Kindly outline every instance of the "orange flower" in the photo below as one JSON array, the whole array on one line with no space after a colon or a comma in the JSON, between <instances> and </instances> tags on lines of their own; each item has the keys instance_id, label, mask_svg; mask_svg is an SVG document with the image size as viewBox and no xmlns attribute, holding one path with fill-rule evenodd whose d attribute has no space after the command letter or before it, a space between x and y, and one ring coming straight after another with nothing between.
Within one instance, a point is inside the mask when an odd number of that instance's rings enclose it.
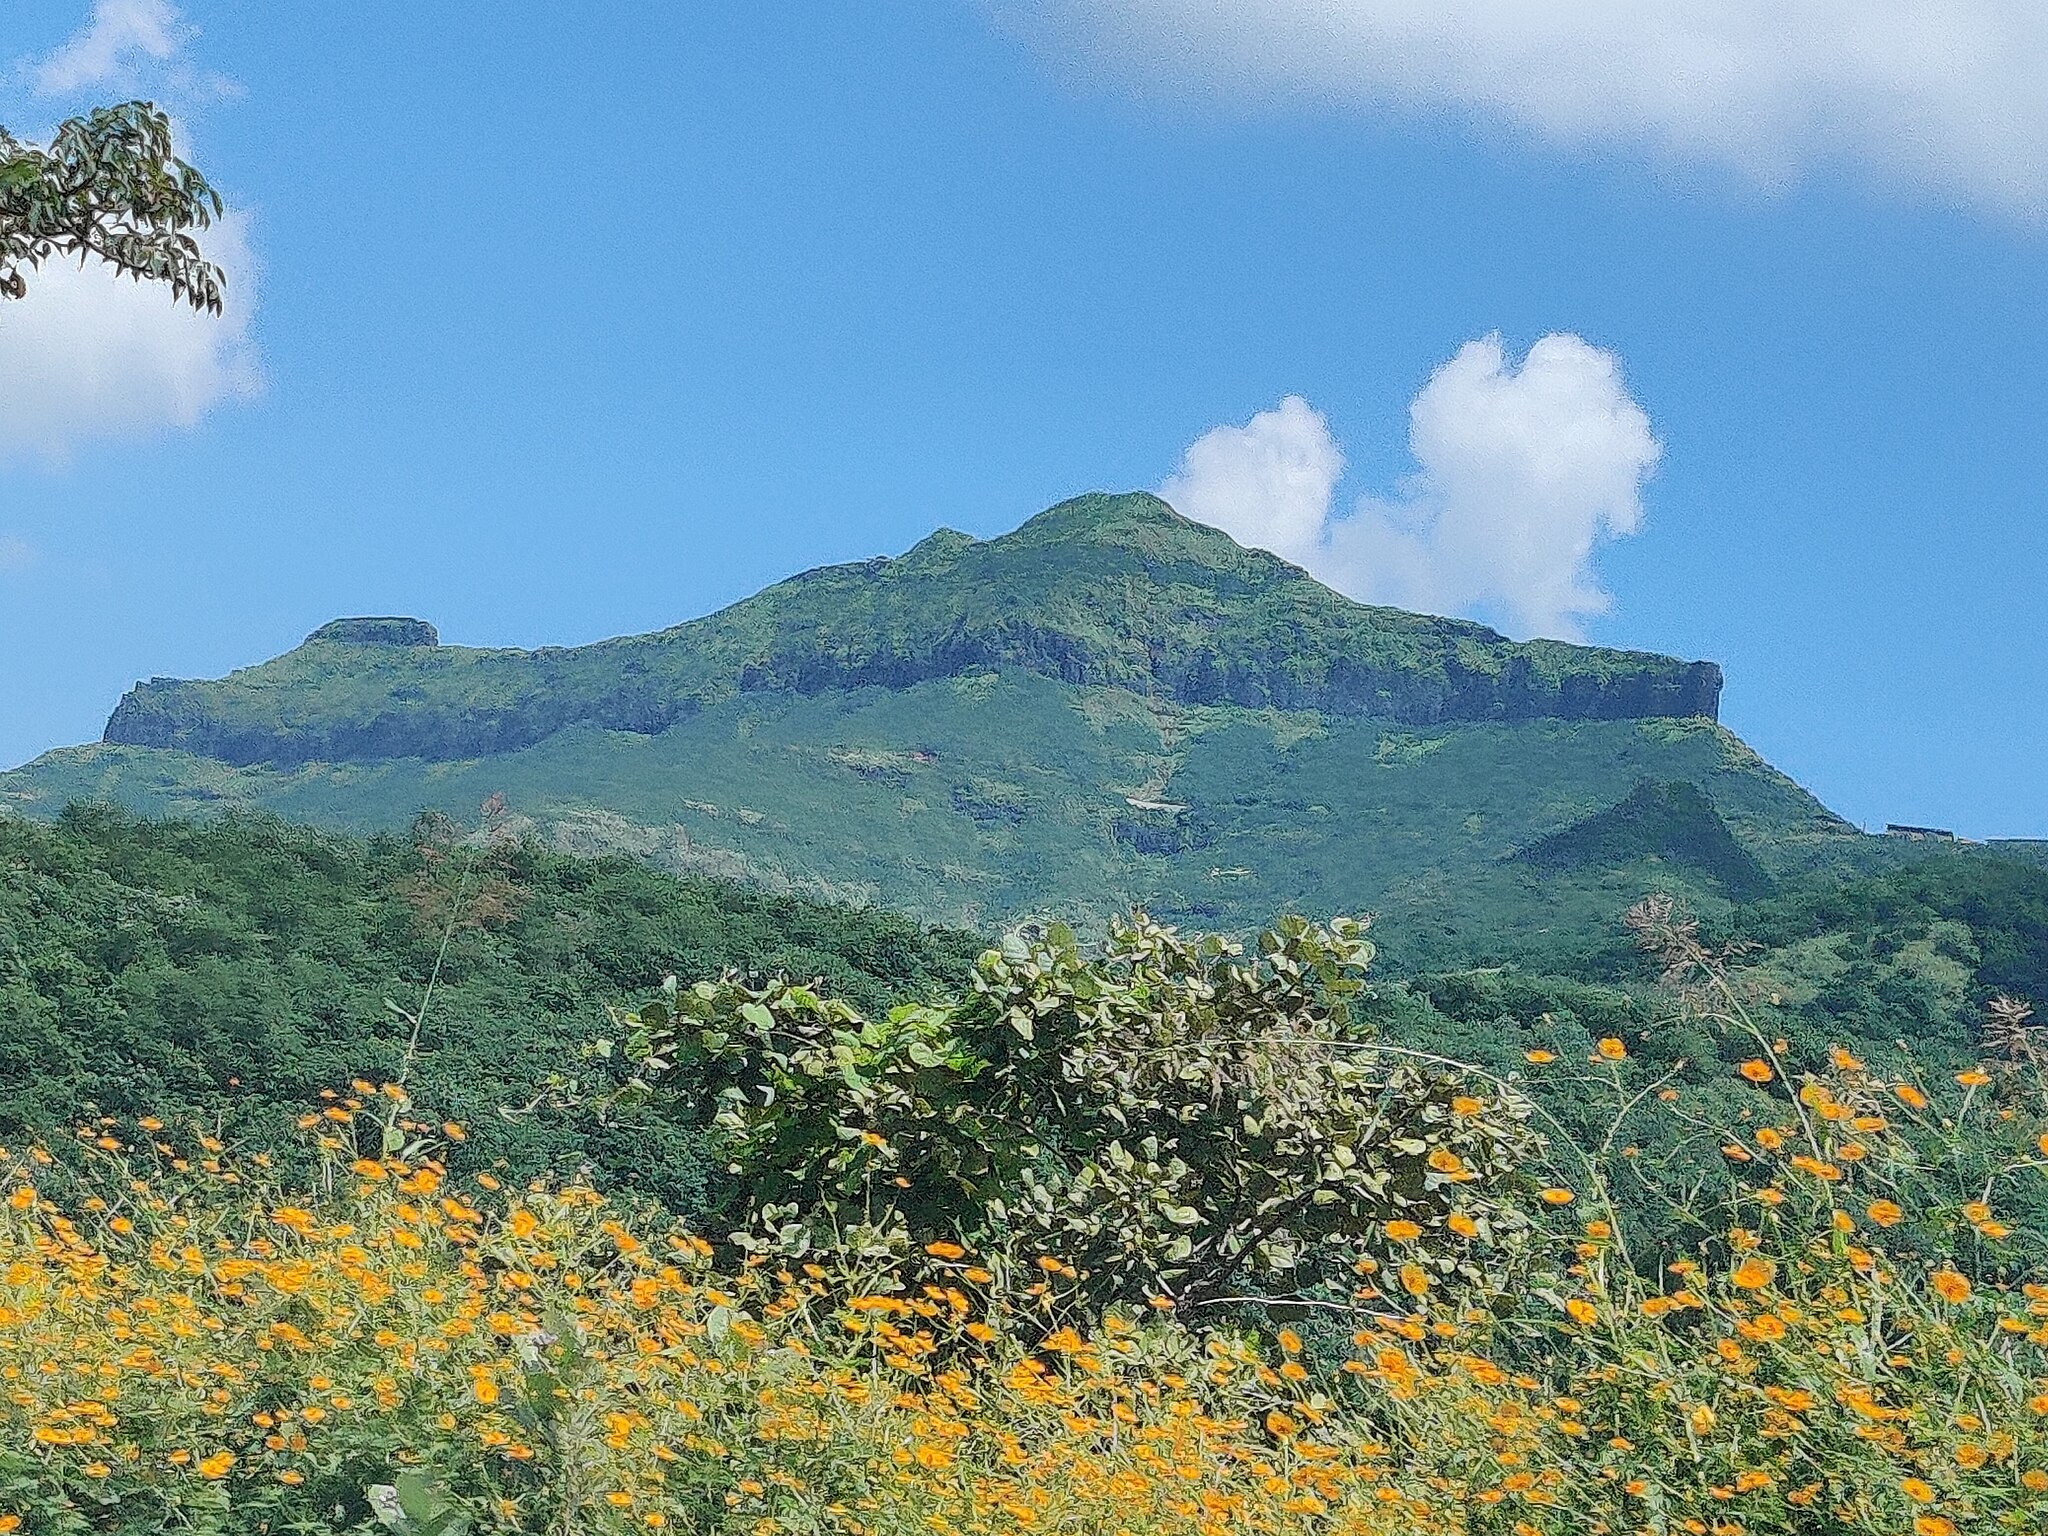
<instances>
[{"instance_id":1,"label":"orange flower","mask_svg":"<svg viewBox=\"0 0 2048 1536\"><path fill-rule=\"evenodd\" d=\"M1533 1064L1546 1064L1555 1060L1554 1053L1539 1048L1525 1051L1525 1060Z\"/></svg>"},{"instance_id":2,"label":"orange flower","mask_svg":"<svg viewBox=\"0 0 2048 1536\"><path fill-rule=\"evenodd\" d=\"M1750 1290L1762 1289L1770 1284L1776 1273L1775 1262L1756 1256L1751 1256L1744 1259L1730 1275L1731 1282L1739 1288Z\"/></svg>"},{"instance_id":3,"label":"orange flower","mask_svg":"<svg viewBox=\"0 0 2048 1536\"><path fill-rule=\"evenodd\" d=\"M1470 1239L1477 1236L1478 1230L1476 1221L1466 1212L1454 1212L1447 1219L1446 1223L1450 1230L1459 1236Z\"/></svg>"},{"instance_id":4,"label":"orange flower","mask_svg":"<svg viewBox=\"0 0 2048 1536\"><path fill-rule=\"evenodd\" d=\"M218 1480L225 1477L236 1461L236 1457L230 1452L224 1450L215 1453L199 1461L195 1467L201 1477L211 1480Z\"/></svg>"},{"instance_id":5,"label":"orange flower","mask_svg":"<svg viewBox=\"0 0 2048 1536\"><path fill-rule=\"evenodd\" d=\"M1583 1326L1589 1326L1596 1322L1598 1316L1596 1308L1590 1303L1582 1299L1572 1298L1564 1302L1564 1309L1575 1322Z\"/></svg>"},{"instance_id":6,"label":"orange flower","mask_svg":"<svg viewBox=\"0 0 2048 1536\"><path fill-rule=\"evenodd\" d=\"M925 1245L925 1252L929 1255L944 1260L956 1260L965 1256L965 1250L961 1245L948 1241L937 1241Z\"/></svg>"},{"instance_id":7,"label":"orange flower","mask_svg":"<svg viewBox=\"0 0 2048 1536\"><path fill-rule=\"evenodd\" d=\"M1895 1084L1892 1090L1895 1096L1911 1109L1919 1110L1927 1108L1928 1101L1925 1095L1912 1085L1907 1083Z\"/></svg>"},{"instance_id":8,"label":"orange flower","mask_svg":"<svg viewBox=\"0 0 2048 1536\"><path fill-rule=\"evenodd\" d=\"M1426 1160L1430 1168L1460 1181L1467 1181L1475 1177L1455 1153L1444 1147L1437 1147L1430 1152Z\"/></svg>"},{"instance_id":9,"label":"orange flower","mask_svg":"<svg viewBox=\"0 0 2048 1536\"><path fill-rule=\"evenodd\" d=\"M1988 1085L1991 1080L1990 1076L1980 1068L1974 1068L1955 1074L1955 1080L1961 1085L1972 1088Z\"/></svg>"},{"instance_id":10,"label":"orange flower","mask_svg":"<svg viewBox=\"0 0 2048 1536\"><path fill-rule=\"evenodd\" d=\"M1399 1280L1404 1290L1411 1296L1420 1297L1427 1293L1430 1288L1430 1280L1428 1274L1418 1265L1410 1263L1402 1265L1399 1271Z\"/></svg>"},{"instance_id":11,"label":"orange flower","mask_svg":"<svg viewBox=\"0 0 2048 1536\"><path fill-rule=\"evenodd\" d=\"M1945 1269L1935 1273L1931 1281L1932 1288L1941 1299L1952 1304L1959 1304L1967 1300L1971 1294L1971 1285L1967 1278L1952 1270Z\"/></svg>"},{"instance_id":12,"label":"orange flower","mask_svg":"<svg viewBox=\"0 0 2048 1536\"><path fill-rule=\"evenodd\" d=\"M1556 1206L1560 1206L1571 1203L1575 1198L1574 1193L1568 1189L1557 1187L1550 1187L1539 1190L1539 1198L1546 1203Z\"/></svg>"},{"instance_id":13,"label":"orange flower","mask_svg":"<svg viewBox=\"0 0 2048 1536\"><path fill-rule=\"evenodd\" d=\"M1467 1095L1460 1095L1453 1098L1451 1106L1454 1113L1468 1116L1480 1114L1485 1107L1483 1100Z\"/></svg>"},{"instance_id":14,"label":"orange flower","mask_svg":"<svg viewBox=\"0 0 2048 1536\"><path fill-rule=\"evenodd\" d=\"M1739 1064L1737 1071L1744 1078L1753 1083L1761 1085L1772 1081L1775 1073L1771 1064L1760 1058L1751 1058Z\"/></svg>"},{"instance_id":15,"label":"orange flower","mask_svg":"<svg viewBox=\"0 0 2048 1536\"><path fill-rule=\"evenodd\" d=\"M1882 1228L1889 1228L1902 1220L1904 1215L1902 1208L1894 1202L1887 1199L1879 1199L1870 1203L1866 1210L1866 1215L1873 1223Z\"/></svg>"},{"instance_id":16,"label":"orange flower","mask_svg":"<svg viewBox=\"0 0 2048 1536\"><path fill-rule=\"evenodd\" d=\"M1620 1061L1626 1057L1626 1047L1620 1039L1615 1037L1604 1037L1597 1042L1596 1048L1600 1057L1608 1061Z\"/></svg>"},{"instance_id":17,"label":"orange flower","mask_svg":"<svg viewBox=\"0 0 2048 1536\"><path fill-rule=\"evenodd\" d=\"M1388 1239L1397 1242L1408 1242L1416 1240L1421 1236L1422 1228L1411 1220L1395 1219L1384 1224L1384 1232Z\"/></svg>"}]
</instances>

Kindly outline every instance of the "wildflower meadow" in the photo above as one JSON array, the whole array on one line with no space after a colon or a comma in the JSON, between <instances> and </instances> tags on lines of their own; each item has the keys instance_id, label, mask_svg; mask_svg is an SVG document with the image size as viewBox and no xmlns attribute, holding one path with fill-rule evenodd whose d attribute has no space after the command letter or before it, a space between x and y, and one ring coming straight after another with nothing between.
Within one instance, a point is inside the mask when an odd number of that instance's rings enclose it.
<instances>
[{"instance_id":1,"label":"wildflower meadow","mask_svg":"<svg viewBox=\"0 0 2048 1536\"><path fill-rule=\"evenodd\" d=\"M0 1193L0 1531L30 1533L703 1532L994 1535L1029 1532L1550 1536L1857 1532L1891 1536L2039 1530L2048 1511L2048 1281L2013 1214L2038 1197L2048 1146L2037 1067L2007 1058L1934 1080L1841 1051L1802 1066L1761 1033L1737 1073L1752 1114L1740 1125L1707 1125L1730 1176L1689 1213L1705 1240L1652 1254L1617 1220L1607 1162L1536 1138L1513 1176L1487 1183L1446 1157L1419 1171L1428 1198L1361 1237L1341 1288L1199 1304L1187 1294L1106 1295L1071 1254L989 1246L957 1230L791 1252L696 1231L574 1179L512 1182L459 1165L465 1129L435 1120L399 1085L360 1081L307 1110L308 1162L288 1168L209 1130L146 1119L82 1125L74 1145L8 1149ZM1603 1038L1577 1062L1535 1051L1528 1073L1575 1073L1627 1114L1688 1115L1684 1095L1628 1089L1626 1046ZM1452 1119L1494 1116L1516 1084L1442 1068ZM1655 911L1643 922L1682 969L1689 932ZM1730 1029L1755 1027L1732 990L1717 1005ZM1728 981L1703 952L1692 957L1710 992Z\"/></svg>"}]
</instances>

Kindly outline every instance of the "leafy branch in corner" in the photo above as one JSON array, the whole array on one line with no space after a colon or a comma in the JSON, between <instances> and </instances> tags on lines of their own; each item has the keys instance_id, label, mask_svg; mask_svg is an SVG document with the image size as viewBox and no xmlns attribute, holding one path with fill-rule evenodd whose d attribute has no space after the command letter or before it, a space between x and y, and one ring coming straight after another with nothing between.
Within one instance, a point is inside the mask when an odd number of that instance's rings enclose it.
<instances>
[{"instance_id":1,"label":"leafy branch in corner","mask_svg":"<svg viewBox=\"0 0 2048 1536\"><path fill-rule=\"evenodd\" d=\"M124 276L167 284L175 298L202 312L221 313L226 279L219 267L205 258L192 232L206 230L223 212L222 199L200 171L174 154L170 119L151 103L138 101L102 108L62 123L45 148L26 143L0 127L0 298L22 299L28 291L27 274L54 258L98 259Z\"/></svg>"}]
</instances>

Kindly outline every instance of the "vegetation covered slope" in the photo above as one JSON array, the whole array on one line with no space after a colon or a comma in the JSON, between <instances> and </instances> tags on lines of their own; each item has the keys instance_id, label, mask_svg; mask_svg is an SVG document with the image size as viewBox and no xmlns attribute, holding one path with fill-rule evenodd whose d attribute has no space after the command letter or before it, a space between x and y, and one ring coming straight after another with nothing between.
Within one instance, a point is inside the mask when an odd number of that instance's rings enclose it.
<instances>
[{"instance_id":1,"label":"vegetation covered slope","mask_svg":"<svg viewBox=\"0 0 2048 1536\"><path fill-rule=\"evenodd\" d=\"M656 736L574 727L522 751L456 762L412 758L245 768L170 750L103 745L58 752L0 780L0 804L44 816L75 799L112 801L150 815L205 816L238 805L359 833L404 826L423 807L461 816L494 792L561 849L634 854L675 870L737 877L821 897L882 903L935 920L991 929L1042 912L1093 925L1132 905L1190 924L1248 931L1282 912L1379 912L1397 950L1436 963L1511 956L1540 930L1602 934L1645 889L1667 888L1711 906L1725 893L1682 863L1645 857L1554 872L1509 856L1623 800L1642 779L1698 784L1737 840L1775 874L1883 853L1717 726L1704 720L1490 722L1421 729L1369 718L1166 703L1117 689L1083 687L1025 672L941 679L901 689L749 694L708 706Z\"/></svg>"},{"instance_id":2,"label":"vegetation covered slope","mask_svg":"<svg viewBox=\"0 0 2048 1536\"><path fill-rule=\"evenodd\" d=\"M821 979L876 1008L953 989L979 946L965 935L934 932L882 913L827 907L726 882L674 878L632 861L585 861L513 844L479 852L429 834L364 842L296 829L268 818L230 818L195 828L78 809L50 826L0 817L0 1141L67 1126L85 1111L199 1117L277 1145L316 1093L364 1073L400 1074L412 1025L389 1004L418 1013L428 980L440 971L409 1080L419 1092L474 1126L468 1155L482 1165L502 1156L522 1170L595 1163L604 1179L654 1188L687 1203L702 1172L697 1134L654 1116L603 1127L540 1115L507 1120L498 1108L530 1102L551 1074L575 1072L577 1048L606 1029L606 1004L642 994L671 970L694 978L731 966Z\"/></svg>"}]
</instances>

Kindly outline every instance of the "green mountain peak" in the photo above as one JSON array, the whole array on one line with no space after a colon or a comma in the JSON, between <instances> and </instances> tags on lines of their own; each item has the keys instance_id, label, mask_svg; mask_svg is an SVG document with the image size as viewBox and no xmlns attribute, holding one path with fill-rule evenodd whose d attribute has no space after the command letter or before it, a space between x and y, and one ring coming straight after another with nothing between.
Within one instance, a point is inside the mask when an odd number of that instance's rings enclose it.
<instances>
[{"instance_id":1,"label":"green mountain peak","mask_svg":"<svg viewBox=\"0 0 2048 1536\"><path fill-rule=\"evenodd\" d=\"M1641 653L1506 639L1482 625L1356 604L1283 561L1179 515L1155 495L1136 493L1077 497L1041 513L1010 533L981 542L944 530L901 557L816 568L711 615L660 632L572 648L485 650L432 644L433 629L417 620L337 620L290 654L212 682L148 681L123 698L104 734L108 743L173 748L231 763L471 758L522 749L577 724L652 735L716 701L740 695L902 687L979 672L1031 672L1078 686L1117 688L1179 704L1322 711L1430 725L1457 721L1714 717L1721 683L1718 667Z\"/></svg>"}]
</instances>

